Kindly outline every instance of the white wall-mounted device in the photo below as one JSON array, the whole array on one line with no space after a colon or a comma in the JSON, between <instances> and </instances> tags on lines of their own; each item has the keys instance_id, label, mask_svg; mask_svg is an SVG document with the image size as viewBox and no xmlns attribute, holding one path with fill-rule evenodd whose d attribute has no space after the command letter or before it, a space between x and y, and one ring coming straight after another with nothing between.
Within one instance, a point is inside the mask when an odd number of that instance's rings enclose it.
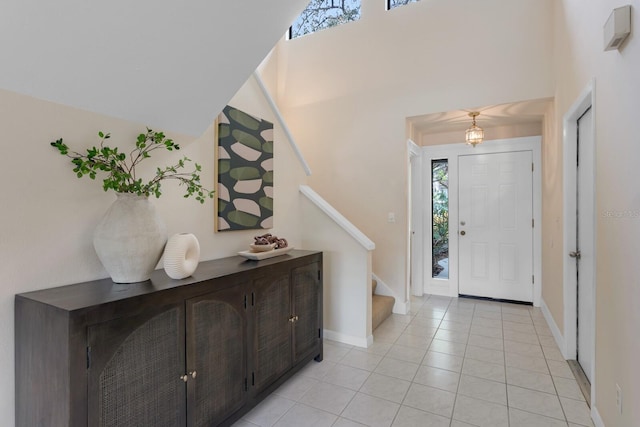
<instances>
[{"instance_id":1,"label":"white wall-mounted device","mask_svg":"<svg viewBox=\"0 0 640 427\"><path fill-rule=\"evenodd\" d=\"M604 50L606 51L616 49L620 47L631 31L631 5L626 5L613 10L603 27L604 37Z\"/></svg>"}]
</instances>

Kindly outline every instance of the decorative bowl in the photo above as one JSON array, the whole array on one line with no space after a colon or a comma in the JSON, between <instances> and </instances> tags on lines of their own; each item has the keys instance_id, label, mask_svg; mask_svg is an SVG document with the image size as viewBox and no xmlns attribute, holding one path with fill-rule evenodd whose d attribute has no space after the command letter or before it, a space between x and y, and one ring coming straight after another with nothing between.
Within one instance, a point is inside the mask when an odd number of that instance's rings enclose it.
<instances>
[{"instance_id":1,"label":"decorative bowl","mask_svg":"<svg viewBox=\"0 0 640 427\"><path fill-rule=\"evenodd\" d=\"M276 243L271 243L273 244L262 245L250 244L250 247L252 251L257 252L265 252L270 251L274 249L276 245Z\"/></svg>"}]
</instances>

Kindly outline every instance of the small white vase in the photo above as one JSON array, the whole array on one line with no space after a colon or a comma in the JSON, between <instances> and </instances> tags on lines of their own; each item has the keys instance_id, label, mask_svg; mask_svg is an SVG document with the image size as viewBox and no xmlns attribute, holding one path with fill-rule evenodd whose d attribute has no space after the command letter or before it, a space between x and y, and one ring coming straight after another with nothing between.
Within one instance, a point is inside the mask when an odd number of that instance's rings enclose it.
<instances>
[{"instance_id":1,"label":"small white vase","mask_svg":"<svg viewBox=\"0 0 640 427\"><path fill-rule=\"evenodd\" d=\"M167 238L165 226L148 197L127 193L117 193L117 198L107 211L94 232L94 247L101 262L115 283L132 283L145 281L149 279L151 274L160 260Z\"/></svg>"},{"instance_id":2,"label":"small white vase","mask_svg":"<svg viewBox=\"0 0 640 427\"><path fill-rule=\"evenodd\" d=\"M163 256L164 269L168 276L173 279L182 279L190 276L195 270L199 262L200 252L200 248L198 240L193 234L185 233L172 235L166 244Z\"/></svg>"}]
</instances>

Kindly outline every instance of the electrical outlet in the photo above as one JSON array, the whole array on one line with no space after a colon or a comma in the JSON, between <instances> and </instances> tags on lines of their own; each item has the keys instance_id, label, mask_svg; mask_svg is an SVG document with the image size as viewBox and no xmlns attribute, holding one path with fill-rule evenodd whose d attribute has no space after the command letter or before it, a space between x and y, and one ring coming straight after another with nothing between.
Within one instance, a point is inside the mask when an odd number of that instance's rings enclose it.
<instances>
[{"instance_id":1,"label":"electrical outlet","mask_svg":"<svg viewBox=\"0 0 640 427\"><path fill-rule=\"evenodd\" d=\"M389 212L388 215L388 223L394 223L396 222L395 213L393 212Z\"/></svg>"},{"instance_id":2,"label":"electrical outlet","mask_svg":"<svg viewBox=\"0 0 640 427\"><path fill-rule=\"evenodd\" d=\"M620 387L616 382L616 404L619 414L622 414L622 392Z\"/></svg>"}]
</instances>

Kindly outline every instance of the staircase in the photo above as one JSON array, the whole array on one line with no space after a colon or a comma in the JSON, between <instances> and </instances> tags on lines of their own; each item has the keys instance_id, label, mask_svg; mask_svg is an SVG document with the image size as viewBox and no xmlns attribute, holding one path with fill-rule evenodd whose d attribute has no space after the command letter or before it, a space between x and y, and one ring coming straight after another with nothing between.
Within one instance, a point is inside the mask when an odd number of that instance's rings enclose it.
<instances>
[{"instance_id":1,"label":"staircase","mask_svg":"<svg viewBox=\"0 0 640 427\"><path fill-rule=\"evenodd\" d=\"M392 314L392 310L395 303L395 298L391 296L378 295L375 292L377 285L377 281L372 279L372 331L374 330L385 320Z\"/></svg>"}]
</instances>

